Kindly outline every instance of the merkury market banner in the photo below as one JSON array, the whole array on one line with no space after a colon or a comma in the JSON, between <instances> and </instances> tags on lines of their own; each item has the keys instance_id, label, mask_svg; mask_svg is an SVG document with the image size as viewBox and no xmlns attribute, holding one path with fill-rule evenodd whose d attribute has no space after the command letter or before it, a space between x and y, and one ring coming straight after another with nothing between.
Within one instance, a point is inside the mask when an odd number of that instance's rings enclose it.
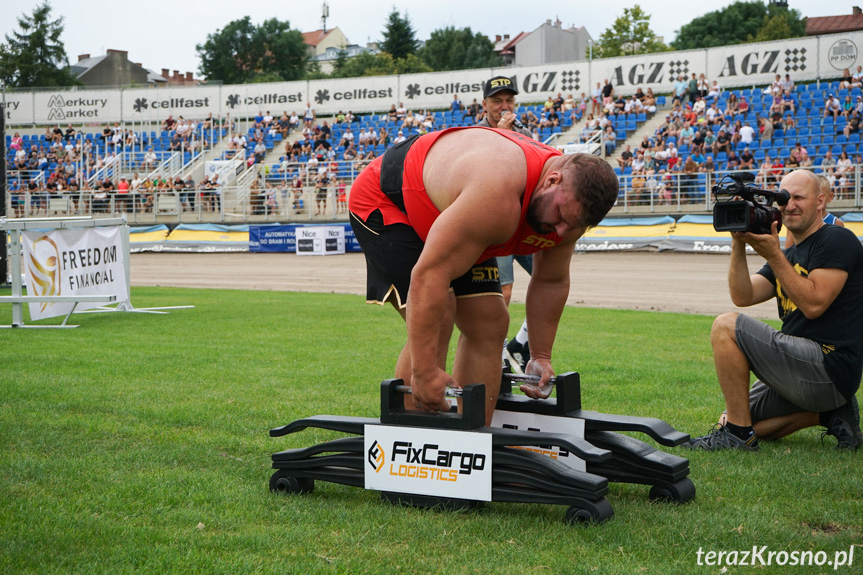
<instances>
[{"instance_id":1,"label":"merkury market banner","mask_svg":"<svg viewBox=\"0 0 863 575\"><path fill-rule=\"evenodd\" d=\"M319 115L334 115L340 111L357 113L384 112L401 101L409 109L449 108L454 94L467 105L474 99L482 100L482 83L496 74L512 77L519 89L519 102L544 102L549 95L590 93L597 83L608 79L618 92L633 93L637 87L651 88L658 94L671 92L676 77L704 73L709 82L715 80L724 88L766 86L778 75L790 74L795 82L838 79L845 68L853 70L863 62L860 52L863 41L863 32L840 34L706 49L542 65L393 76L274 83L170 88L143 88L108 90L73 89L38 92L7 92L5 111L9 125L64 123L89 124L162 120L170 115L202 119L211 113L216 116L250 117L269 110L273 115L296 111L300 117L309 102Z\"/></svg>"},{"instance_id":2,"label":"merkury market banner","mask_svg":"<svg viewBox=\"0 0 863 575\"><path fill-rule=\"evenodd\" d=\"M26 284L28 295L50 296L95 295L115 296L119 300L126 299L127 289L120 226L73 229L58 229L47 232L35 231L24 231L22 235L24 254ZM67 315L73 309L74 302L35 302L28 304L32 321ZM106 305L107 301L100 302L79 303L76 310L84 310Z\"/></svg>"}]
</instances>

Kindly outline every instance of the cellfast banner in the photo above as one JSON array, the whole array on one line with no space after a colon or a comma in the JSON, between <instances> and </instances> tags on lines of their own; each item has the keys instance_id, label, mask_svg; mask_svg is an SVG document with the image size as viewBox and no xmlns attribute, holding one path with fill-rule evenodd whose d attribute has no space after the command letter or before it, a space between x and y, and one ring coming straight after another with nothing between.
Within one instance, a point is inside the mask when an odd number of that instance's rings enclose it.
<instances>
[{"instance_id":1,"label":"cellfast banner","mask_svg":"<svg viewBox=\"0 0 863 575\"><path fill-rule=\"evenodd\" d=\"M83 295L114 295L120 302L126 298L127 291L120 226L72 229L58 229L47 232L27 231L22 232L24 255L26 287L29 295L49 296ZM32 321L68 315L75 302L35 302L28 305ZM109 304L109 301L101 302L79 303L76 310L84 310Z\"/></svg>"},{"instance_id":2,"label":"cellfast banner","mask_svg":"<svg viewBox=\"0 0 863 575\"><path fill-rule=\"evenodd\" d=\"M705 75L709 82L716 80L722 88L766 86L778 75L789 74L795 82L838 79L844 69L854 70L863 60L859 52L863 42L863 31L838 34L704 49L522 67L494 68L406 75L256 84L163 88L135 88L111 90L66 90L6 93L8 124L19 124L131 122L145 120L162 120L171 115L201 119L207 116L253 117L259 112L270 111L275 117L284 112L302 114L308 102L319 115L334 115L340 111L357 113L384 112L399 101L412 110L449 108L455 94L466 106L474 99L482 100L482 83L496 74L511 77L519 88L519 102L540 102L559 92L577 97L583 92L588 95L598 82L602 85L607 78L618 93L631 94L639 87L653 89L656 94L670 93L677 76Z\"/></svg>"}]
</instances>

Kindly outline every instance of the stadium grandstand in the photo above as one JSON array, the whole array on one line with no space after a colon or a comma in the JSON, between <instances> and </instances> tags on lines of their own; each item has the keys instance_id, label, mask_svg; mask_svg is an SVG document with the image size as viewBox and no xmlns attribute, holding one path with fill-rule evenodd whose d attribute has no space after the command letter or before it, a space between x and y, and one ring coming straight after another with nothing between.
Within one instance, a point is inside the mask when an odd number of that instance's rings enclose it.
<instances>
[{"instance_id":1,"label":"stadium grandstand","mask_svg":"<svg viewBox=\"0 0 863 575\"><path fill-rule=\"evenodd\" d=\"M132 224L300 222L347 221L347 198L357 173L401 138L420 133L476 124L484 112L473 105L447 105L406 107L392 97L381 110L313 115L310 120L289 111L176 116L106 123L14 124L6 130L7 212L11 217L125 214ZM832 71L835 78L821 79L808 72L796 83L793 73L777 74L774 82L723 89L702 76L695 91L678 92L674 82L663 83L665 92L654 96L651 86L622 84L608 101L585 92L586 82L565 97L559 91L522 93L516 113L537 139L564 151L603 154L620 176L620 199L611 214L708 214L713 206L710 190L727 172L752 171L757 185L772 186L788 170L805 166L829 177L836 190L835 210L857 211L861 204L860 188L863 153L859 129L863 111L863 66L855 70Z\"/></svg>"}]
</instances>

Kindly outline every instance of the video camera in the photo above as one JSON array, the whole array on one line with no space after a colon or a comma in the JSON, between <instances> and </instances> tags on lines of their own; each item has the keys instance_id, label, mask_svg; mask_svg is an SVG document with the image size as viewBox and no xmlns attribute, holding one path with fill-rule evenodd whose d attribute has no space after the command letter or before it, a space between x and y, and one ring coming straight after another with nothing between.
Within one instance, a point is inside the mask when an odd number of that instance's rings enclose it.
<instances>
[{"instance_id":1,"label":"video camera","mask_svg":"<svg viewBox=\"0 0 863 575\"><path fill-rule=\"evenodd\" d=\"M716 203L713 210L713 226L716 231L725 232L749 232L757 234L770 234L773 221L778 222L777 231L781 230L782 218L779 209L772 206L774 202L781 206L786 205L790 198L790 193L782 188L777 192L760 189L749 183L754 181L754 174L747 172L739 172L726 175L712 189ZM724 201L719 198L728 196Z\"/></svg>"}]
</instances>

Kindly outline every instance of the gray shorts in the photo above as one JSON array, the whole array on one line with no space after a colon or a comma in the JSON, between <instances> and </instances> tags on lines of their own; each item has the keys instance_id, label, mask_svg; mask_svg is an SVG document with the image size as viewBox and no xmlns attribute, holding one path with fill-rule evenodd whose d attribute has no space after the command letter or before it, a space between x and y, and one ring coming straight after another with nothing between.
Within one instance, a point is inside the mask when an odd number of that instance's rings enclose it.
<instances>
[{"instance_id":1,"label":"gray shorts","mask_svg":"<svg viewBox=\"0 0 863 575\"><path fill-rule=\"evenodd\" d=\"M750 407L753 423L771 418L804 411L825 412L841 406L847 401L830 379L824 366L824 356L820 345L814 341L785 334L762 322L741 314L737 317L735 333L738 346L747 358L750 369L758 379L750 389Z\"/></svg>"}]
</instances>

